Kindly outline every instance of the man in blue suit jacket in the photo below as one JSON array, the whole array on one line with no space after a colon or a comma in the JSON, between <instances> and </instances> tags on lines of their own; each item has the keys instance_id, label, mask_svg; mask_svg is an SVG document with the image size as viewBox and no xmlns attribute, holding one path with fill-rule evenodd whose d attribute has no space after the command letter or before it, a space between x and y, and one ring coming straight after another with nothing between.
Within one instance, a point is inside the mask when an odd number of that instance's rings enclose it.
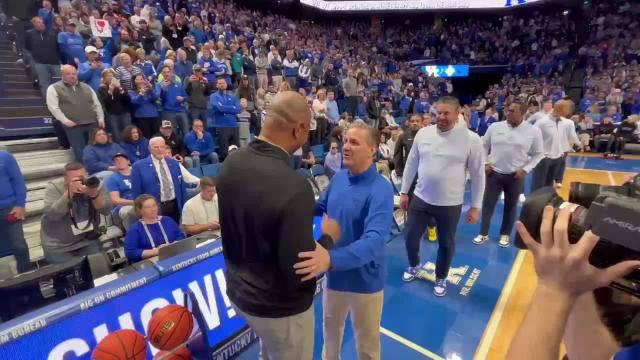
<instances>
[{"instance_id":1,"label":"man in blue suit jacket","mask_svg":"<svg viewBox=\"0 0 640 360\"><path fill-rule=\"evenodd\" d=\"M173 218L179 225L182 208L187 199L186 185L182 177L179 163L171 157L165 157L166 149L166 143L162 137L154 137L149 142L149 146L151 154L149 157L138 161L132 166L132 191L135 199L140 195L147 194L154 196L160 205L161 214Z\"/></svg>"}]
</instances>

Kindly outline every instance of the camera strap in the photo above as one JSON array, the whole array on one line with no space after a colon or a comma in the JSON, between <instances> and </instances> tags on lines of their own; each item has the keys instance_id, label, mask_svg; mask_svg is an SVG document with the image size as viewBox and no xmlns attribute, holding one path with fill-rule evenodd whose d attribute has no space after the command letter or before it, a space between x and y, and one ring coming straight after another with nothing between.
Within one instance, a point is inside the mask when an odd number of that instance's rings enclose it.
<instances>
[{"instance_id":1,"label":"camera strap","mask_svg":"<svg viewBox=\"0 0 640 360\"><path fill-rule=\"evenodd\" d=\"M140 220L147 236L153 249L157 248L156 247L154 240L152 236L146 223L142 219ZM165 244L169 244L168 236L167 235L161 222L161 217L158 217L158 221L157 223L159 227L163 237Z\"/></svg>"},{"instance_id":2,"label":"camera strap","mask_svg":"<svg viewBox=\"0 0 640 360\"><path fill-rule=\"evenodd\" d=\"M89 229L90 226L93 226L93 220L96 214L95 209L93 205L92 200L89 200L88 207L88 220L86 225L82 229L78 226L73 205L74 203L71 194L72 193L67 189L68 199L68 210L69 216L74 227L78 230L83 232Z\"/></svg>"}]
</instances>

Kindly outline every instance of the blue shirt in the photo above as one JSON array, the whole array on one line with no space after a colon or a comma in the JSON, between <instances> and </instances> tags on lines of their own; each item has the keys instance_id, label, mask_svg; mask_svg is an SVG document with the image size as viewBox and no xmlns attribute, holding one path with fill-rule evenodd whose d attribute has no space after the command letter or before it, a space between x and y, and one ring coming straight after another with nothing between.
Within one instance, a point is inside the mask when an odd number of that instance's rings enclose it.
<instances>
[{"instance_id":1,"label":"blue shirt","mask_svg":"<svg viewBox=\"0 0 640 360\"><path fill-rule=\"evenodd\" d=\"M359 293L374 293L383 289L385 277L385 243L391 232L393 215L393 191L390 183L377 173L376 167L373 163L368 170L361 174L353 176L346 170L339 171L333 178L328 188L316 205L315 215L326 214L337 221L341 228L341 238L330 251L331 269L327 274L327 285L329 289Z\"/></svg>"},{"instance_id":2,"label":"blue shirt","mask_svg":"<svg viewBox=\"0 0 640 360\"><path fill-rule=\"evenodd\" d=\"M133 196L131 179L131 175L126 176L118 172L116 172L108 177L106 181L106 187L109 192L118 192L121 199L134 200ZM112 213L117 214L122 206L114 206Z\"/></svg>"},{"instance_id":3,"label":"blue shirt","mask_svg":"<svg viewBox=\"0 0 640 360\"><path fill-rule=\"evenodd\" d=\"M225 92L217 91L210 96L208 106L209 120L207 123L208 127L233 128L237 127L237 116L241 111L241 110L238 98L231 92L227 91Z\"/></svg>"},{"instance_id":4,"label":"blue shirt","mask_svg":"<svg viewBox=\"0 0 640 360\"><path fill-rule=\"evenodd\" d=\"M162 81L156 84L155 92L157 96L161 99L162 106L164 111L168 112L181 113L185 112L184 104L188 102L188 96L182 84L178 83L174 81L175 82L170 83L165 90ZM177 97L179 96L183 97L183 102L178 102Z\"/></svg>"},{"instance_id":5,"label":"blue shirt","mask_svg":"<svg viewBox=\"0 0 640 360\"><path fill-rule=\"evenodd\" d=\"M93 69L88 61L86 61L79 64L78 69L78 79L83 82L87 84L97 93L101 83L102 74L102 70L110 68L110 64L103 63L105 68L99 68Z\"/></svg>"},{"instance_id":6,"label":"blue shirt","mask_svg":"<svg viewBox=\"0 0 640 360\"><path fill-rule=\"evenodd\" d=\"M210 133L206 131L203 134L203 138L198 140L196 133L192 130L185 136L184 140L185 144L189 151L189 153L196 151L199 153L199 156L205 157L212 153L214 149L214 144L213 139Z\"/></svg>"},{"instance_id":7,"label":"blue shirt","mask_svg":"<svg viewBox=\"0 0 640 360\"><path fill-rule=\"evenodd\" d=\"M616 360L628 360L639 359L640 357L640 344L636 344L629 347L627 347L623 349L614 355L613 359Z\"/></svg>"},{"instance_id":8,"label":"blue shirt","mask_svg":"<svg viewBox=\"0 0 640 360\"><path fill-rule=\"evenodd\" d=\"M107 170L112 164L112 158L114 154L126 152L116 143L109 143L107 144L103 144L87 145L83 150L83 161L89 174L93 174Z\"/></svg>"},{"instance_id":9,"label":"blue shirt","mask_svg":"<svg viewBox=\"0 0 640 360\"><path fill-rule=\"evenodd\" d=\"M150 91L142 95L136 91L130 90L129 94L132 104L135 118L155 118L159 116L158 107L156 101L158 97L154 91Z\"/></svg>"},{"instance_id":10,"label":"blue shirt","mask_svg":"<svg viewBox=\"0 0 640 360\"><path fill-rule=\"evenodd\" d=\"M162 216L157 224L146 224L152 239L149 239L142 222L138 221L131 225L127 232L124 242L125 255L130 262L137 262L142 260L142 251L152 249L166 243L160 227L161 225L166 233L168 244L185 238L184 234L174 220L169 217Z\"/></svg>"},{"instance_id":11,"label":"blue shirt","mask_svg":"<svg viewBox=\"0 0 640 360\"><path fill-rule=\"evenodd\" d=\"M0 150L0 209L6 209L14 206L25 207L27 190L24 179L16 160L12 154L4 150Z\"/></svg>"},{"instance_id":12,"label":"blue shirt","mask_svg":"<svg viewBox=\"0 0 640 360\"><path fill-rule=\"evenodd\" d=\"M78 58L80 62L84 62L87 60L86 55L84 51L83 38L78 34L71 33L65 32L60 32L58 35L58 42L60 50L63 56L63 61L67 64L75 64L74 58Z\"/></svg>"},{"instance_id":13,"label":"blue shirt","mask_svg":"<svg viewBox=\"0 0 640 360\"><path fill-rule=\"evenodd\" d=\"M150 154L149 147L149 143L147 139L142 136L139 140L129 143L124 142L119 145L124 149L124 150L129 159L131 164L136 162L141 159L148 157Z\"/></svg>"}]
</instances>

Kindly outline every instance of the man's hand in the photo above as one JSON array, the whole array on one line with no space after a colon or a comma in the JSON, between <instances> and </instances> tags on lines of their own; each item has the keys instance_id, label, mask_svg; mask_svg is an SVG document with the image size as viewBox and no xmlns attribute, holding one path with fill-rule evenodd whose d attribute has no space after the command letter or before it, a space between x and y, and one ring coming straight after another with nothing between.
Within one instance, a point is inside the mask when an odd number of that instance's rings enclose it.
<instances>
[{"instance_id":1,"label":"man's hand","mask_svg":"<svg viewBox=\"0 0 640 360\"><path fill-rule=\"evenodd\" d=\"M85 193L85 195L91 198L95 198L99 196L100 192L99 188L86 188Z\"/></svg>"},{"instance_id":2,"label":"man's hand","mask_svg":"<svg viewBox=\"0 0 640 360\"><path fill-rule=\"evenodd\" d=\"M471 207L467 212L466 217L466 223L469 224L475 224L478 222L479 216L479 209L475 207Z\"/></svg>"},{"instance_id":3,"label":"man's hand","mask_svg":"<svg viewBox=\"0 0 640 360\"><path fill-rule=\"evenodd\" d=\"M70 192L71 190L72 195L75 194L85 194L87 189L85 185L82 184L82 179L78 178L75 178L70 182L69 187Z\"/></svg>"},{"instance_id":4,"label":"man's hand","mask_svg":"<svg viewBox=\"0 0 640 360\"><path fill-rule=\"evenodd\" d=\"M491 164L485 164L485 171L486 175L490 175L493 171Z\"/></svg>"},{"instance_id":5,"label":"man's hand","mask_svg":"<svg viewBox=\"0 0 640 360\"><path fill-rule=\"evenodd\" d=\"M93 61L90 66L92 70L93 69L94 70L99 68L99 63L95 61Z\"/></svg>"},{"instance_id":6,"label":"man's hand","mask_svg":"<svg viewBox=\"0 0 640 360\"><path fill-rule=\"evenodd\" d=\"M314 278L318 275L328 271L331 265L331 261L329 253L323 246L316 242L316 247L314 251L304 252L299 253L298 257L306 260L299 262L294 265L295 273L299 275L303 275L302 281L307 281Z\"/></svg>"},{"instance_id":7,"label":"man's hand","mask_svg":"<svg viewBox=\"0 0 640 360\"><path fill-rule=\"evenodd\" d=\"M522 169L518 169L515 174L514 177L514 178L519 180L524 179L526 178L527 174L527 172Z\"/></svg>"},{"instance_id":8,"label":"man's hand","mask_svg":"<svg viewBox=\"0 0 640 360\"><path fill-rule=\"evenodd\" d=\"M180 96L176 96L176 100L181 103L182 102L184 101L184 97Z\"/></svg>"},{"instance_id":9,"label":"man's hand","mask_svg":"<svg viewBox=\"0 0 640 360\"><path fill-rule=\"evenodd\" d=\"M214 220L210 220L207 224L208 224L210 229L219 229L220 227L219 222Z\"/></svg>"},{"instance_id":10,"label":"man's hand","mask_svg":"<svg viewBox=\"0 0 640 360\"><path fill-rule=\"evenodd\" d=\"M196 131L195 131L197 138L198 139L202 139L204 135L203 131L198 130Z\"/></svg>"},{"instance_id":11,"label":"man's hand","mask_svg":"<svg viewBox=\"0 0 640 360\"><path fill-rule=\"evenodd\" d=\"M177 161L181 163L183 163L184 159L178 154L174 155L173 158Z\"/></svg>"},{"instance_id":12,"label":"man's hand","mask_svg":"<svg viewBox=\"0 0 640 360\"><path fill-rule=\"evenodd\" d=\"M24 220L26 216L26 213L25 208L16 206L17 207L13 207L9 214L13 214L17 220Z\"/></svg>"},{"instance_id":13,"label":"man's hand","mask_svg":"<svg viewBox=\"0 0 640 360\"><path fill-rule=\"evenodd\" d=\"M575 244L571 245L568 239L568 231L570 212L565 209L561 210L553 226L554 209L550 206L545 206L540 232L541 244L535 241L521 222L517 222L517 230L527 247L533 253L539 286L572 300L584 293L602 287L640 267L640 261L628 261L622 262L605 269L599 269L589 263L589 255L600 238L589 231L585 232L581 239Z\"/></svg>"},{"instance_id":14,"label":"man's hand","mask_svg":"<svg viewBox=\"0 0 640 360\"><path fill-rule=\"evenodd\" d=\"M339 240L341 236L341 230L340 226L336 220L330 218L324 214L321 226L322 233L329 235L332 239L335 244Z\"/></svg>"},{"instance_id":15,"label":"man's hand","mask_svg":"<svg viewBox=\"0 0 640 360\"><path fill-rule=\"evenodd\" d=\"M72 128L78 125L77 124L77 123L71 120L67 120L62 123L67 127Z\"/></svg>"},{"instance_id":16,"label":"man's hand","mask_svg":"<svg viewBox=\"0 0 640 360\"><path fill-rule=\"evenodd\" d=\"M409 198L407 194L401 194L400 197L400 208L404 210L408 210L409 202Z\"/></svg>"}]
</instances>

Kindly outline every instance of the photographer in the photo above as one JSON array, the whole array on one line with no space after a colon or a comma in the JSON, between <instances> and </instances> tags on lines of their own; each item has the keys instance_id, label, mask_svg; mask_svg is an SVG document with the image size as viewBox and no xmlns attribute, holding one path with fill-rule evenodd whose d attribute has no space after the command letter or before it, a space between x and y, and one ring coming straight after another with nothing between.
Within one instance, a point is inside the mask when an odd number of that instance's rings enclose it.
<instances>
[{"instance_id":1,"label":"photographer","mask_svg":"<svg viewBox=\"0 0 640 360\"><path fill-rule=\"evenodd\" d=\"M512 342L508 354L508 359L519 359L554 360L559 358L560 344L564 333L569 359L610 359L620 348L598 317L591 291L607 285L640 267L640 261L625 261L604 269L597 268L589 263L589 256L600 238L588 230L576 244L569 244L569 219L572 213L567 209L560 210L554 225L554 209L548 205L544 210L540 231L541 243L536 242L521 222L517 223L517 229L523 241L534 256L535 266L538 277L538 284L531 304L525 319Z\"/></svg>"},{"instance_id":2,"label":"photographer","mask_svg":"<svg viewBox=\"0 0 640 360\"><path fill-rule=\"evenodd\" d=\"M78 162L72 162L65 165L64 170L64 178L53 180L47 184L44 197L44 210L41 222L41 236L44 253L48 263L61 263L76 257L97 253L101 251L100 234L100 215L108 215L111 210L111 204L106 200L107 196L104 188L96 177L87 178L87 173L83 165Z\"/></svg>"}]
</instances>

